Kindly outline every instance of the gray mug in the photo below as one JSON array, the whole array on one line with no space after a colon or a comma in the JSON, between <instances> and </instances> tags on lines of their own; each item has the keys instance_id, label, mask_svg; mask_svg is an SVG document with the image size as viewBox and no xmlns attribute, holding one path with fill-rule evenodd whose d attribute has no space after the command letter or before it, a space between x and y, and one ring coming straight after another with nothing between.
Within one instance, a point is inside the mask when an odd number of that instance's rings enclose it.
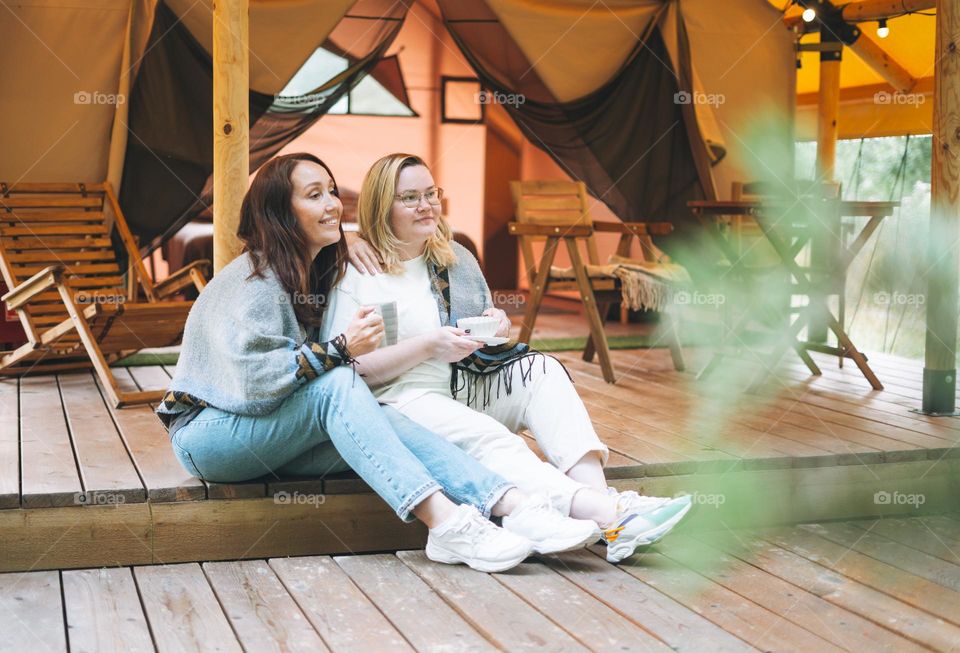
<instances>
[{"instance_id":1,"label":"gray mug","mask_svg":"<svg viewBox=\"0 0 960 653\"><path fill-rule=\"evenodd\" d=\"M385 335L379 346L381 347L395 345L398 341L398 316L397 301L374 305L374 312L378 314L382 317L384 324Z\"/></svg>"}]
</instances>

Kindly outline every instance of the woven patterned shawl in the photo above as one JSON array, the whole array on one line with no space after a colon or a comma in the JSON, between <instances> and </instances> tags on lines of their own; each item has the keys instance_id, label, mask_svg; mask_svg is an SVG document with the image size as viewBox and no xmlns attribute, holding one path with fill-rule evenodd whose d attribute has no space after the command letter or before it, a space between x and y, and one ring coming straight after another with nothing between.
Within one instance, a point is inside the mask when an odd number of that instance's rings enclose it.
<instances>
[{"instance_id":1,"label":"woven patterned shawl","mask_svg":"<svg viewBox=\"0 0 960 653\"><path fill-rule=\"evenodd\" d=\"M481 348L452 365L450 390L455 399L461 391L467 391L467 404L473 407L479 399L482 407L488 406L493 396L500 396L501 391L508 395L513 391L513 366L519 366L521 383L525 386L531 380L534 366L539 361L546 371L546 355L530 348L528 344L512 341L501 345ZM451 242L458 261L449 267L445 267L428 264L428 270L442 325L456 325L457 319L478 316L485 310L493 306L490 292L478 263L472 254L458 243Z\"/></svg>"}]
</instances>

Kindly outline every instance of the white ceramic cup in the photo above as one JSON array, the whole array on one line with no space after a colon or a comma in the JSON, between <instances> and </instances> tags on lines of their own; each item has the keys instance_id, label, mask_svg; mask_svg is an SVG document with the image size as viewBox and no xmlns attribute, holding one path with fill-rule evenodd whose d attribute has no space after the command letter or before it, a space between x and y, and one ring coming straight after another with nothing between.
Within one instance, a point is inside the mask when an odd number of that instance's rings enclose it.
<instances>
[{"instance_id":1,"label":"white ceramic cup","mask_svg":"<svg viewBox=\"0 0 960 653\"><path fill-rule=\"evenodd\" d=\"M462 318L457 320L457 327L461 329L469 331L469 335L486 338L495 337L500 322L499 318L487 316L477 316L479 317Z\"/></svg>"}]
</instances>

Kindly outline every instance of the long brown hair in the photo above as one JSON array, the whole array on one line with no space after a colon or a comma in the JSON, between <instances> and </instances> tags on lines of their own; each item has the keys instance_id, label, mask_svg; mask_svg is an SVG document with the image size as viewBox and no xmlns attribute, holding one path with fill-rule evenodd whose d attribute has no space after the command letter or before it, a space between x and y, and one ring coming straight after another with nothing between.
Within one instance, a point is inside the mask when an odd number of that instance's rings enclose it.
<instances>
[{"instance_id":1,"label":"long brown hair","mask_svg":"<svg viewBox=\"0 0 960 653\"><path fill-rule=\"evenodd\" d=\"M317 157L308 153L294 153L274 158L260 168L242 202L240 223L237 234L249 253L253 264L252 276L264 277L264 269L269 267L289 295L287 299L293 305L298 321L306 327L320 326L329 293L342 278L346 270L347 250L341 222L339 241L323 248L313 260L309 261L309 249L306 237L298 222L292 206L293 184L291 177L296 166L303 161L315 163L324 168L334 182L334 195L339 197L339 190L330 168Z\"/></svg>"}]
</instances>

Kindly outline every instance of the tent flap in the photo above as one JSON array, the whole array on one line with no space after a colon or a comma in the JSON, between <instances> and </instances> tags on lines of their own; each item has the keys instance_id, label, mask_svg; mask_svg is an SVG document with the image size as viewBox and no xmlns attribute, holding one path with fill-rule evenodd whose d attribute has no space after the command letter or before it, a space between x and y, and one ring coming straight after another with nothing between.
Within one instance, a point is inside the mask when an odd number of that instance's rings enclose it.
<instances>
[{"instance_id":1,"label":"tent flap","mask_svg":"<svg viewBox=\"0 0 960 653\"><path fill-rule=\"evenodd\" d=\"M212 199L213 126L212 121L212 64L209 52L186 25L188 13L179 16L162 0L158 5L153 30L131 96L129 122L130 127L120 202L133 231L138 234L145 249L151 249L210 206ZM314 33L310 54L319 47L340 53L347 61L345 70L311 81L311 92L280 99L273 94L250 90L250 163L252 172L321 117L348 92L380 61L401 27L407 6L385 0L359 0L337 21L329 21L330 33ZM290 61L297 60L297 65L283 69L298 72L304 49L302 45L290 50ZM279 88L287 86L288 78Z\"/></svg>"},{"instance_id":2,"label":"tent flap","mask_svg":"<svg viewBox=\"0 0 960 653\"><path fill-rule=\"evenodd\" d=\"M439 0L448 29L485 86L504 99L506 110L533 144L548 153L572 178L584 181L593 195L626 221L672 220L682 223L692 220L685 202L705 195L685 124L684 105L674 101L680 87L660 31L653 28L664 3L636 3L604 12L607 18L593 17L588 3L564 2L566 10L577 4L587 27L582 31L572 29L551 47L543 39L557 30L542 28L536 34L536 47L522 45L517 26L562 20L570 28L570 15L557 16L557 8L540 3L510 3L510 8L496 0L476 4L478 17L471 17L457 1ZM616 45L617 61L582 54L596 50L598 40L611 39L606 34L588 29L600 24L611 30L611 19L629 38ZM632 12L633 29L626 29L614 11ZM555 67L554 50L563 53L556 59L568 66L566 83ZM526 13L520 23L518 4Z\"/></svg>"}]
</instances>

